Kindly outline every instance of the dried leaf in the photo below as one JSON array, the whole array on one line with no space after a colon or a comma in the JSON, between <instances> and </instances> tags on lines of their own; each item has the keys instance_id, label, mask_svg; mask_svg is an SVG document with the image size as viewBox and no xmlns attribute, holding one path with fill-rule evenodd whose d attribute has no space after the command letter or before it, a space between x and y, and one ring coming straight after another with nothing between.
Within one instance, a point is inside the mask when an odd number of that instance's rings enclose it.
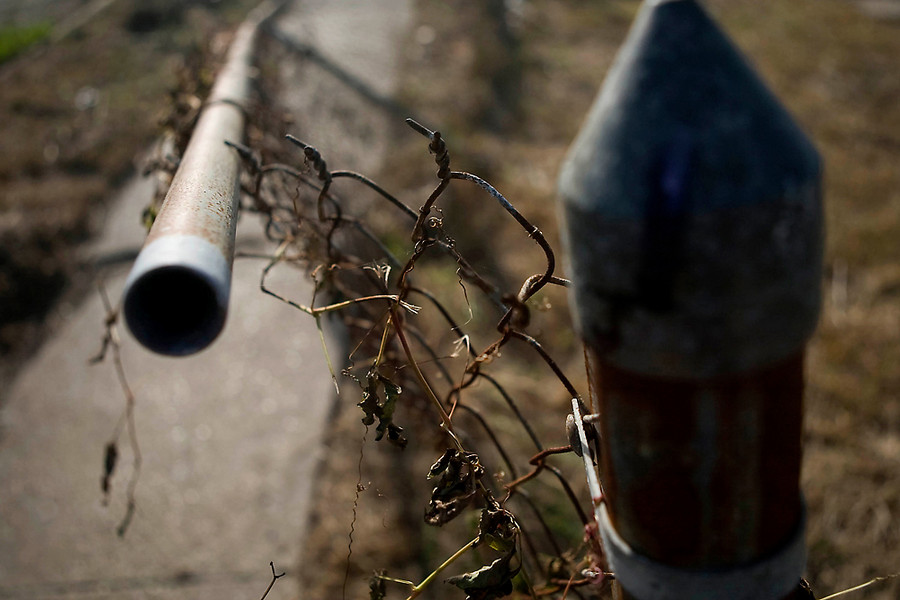
<instances>
[{"instance_id":1,"label":"dried leaf","mask_svg":"<svg viewBox=\"0 0 900 600\"><path fill-rule=\"evenodd\" d=\"M495 502L489 502L487 507L482 511L479 523L479 544L485 543L494 549L504 553L501 557L478 570L448 579L447 582L455 585L467 593L467 600L489 600L511 594L513 587L512 580L518 573L521 567L521 562L512 563L517 554L517 545L520 529L512 513L501 507Z\"/></svg>"},{"instance_id":2,"label":"dried leaf","mask_svg":"<svg viewBox=\"0 0 900 600\"><path fill-rule=\"evenodd\" d=\"M519 527L512 513L498 505L494 505L484 509L481 515L479 525L479 542L487 543L492 548L501 552L511 552L515 550Z\"/></svg>"},{"instance_id":3,"label":"dried leaf","mask_svg":"<svg viewBox=\"0 0 900 600\"><path fill-rule=\"evenodd\" d=\"M364 416L362 419L363 424L368 426L374 423L379 412L377 393L373 389L373 385L369 384L363 390L362 400L356 405L364 412Z\"/></svg>"},{"instance_id":4,"label":"dried leaf","mask_svg":"<svg viewBox=\"0 0 900 600\"><path fill-rule=\"evenodd\" d=\"M476 495L478 482L484 474L484 469L480 464L479 457L474 453L467 453L454 449L448 449L429 471L428 479L438 478L437 484L433 490L429 506L425 515L425 522L432 525L440 526L455 518L471 501Z\"/></svg>"},{"instance_id":5,"label":"dried leaf","mask_svg":"<svg viewBox=\"0 0 900 600\"><path fill-rule=\"evenodd\" d=\"M490 600L508 595L512 592L513 588L512 580L519 572L521 565L511 566L512 560L516 555L515 549L509 553L497 559L490 564L476 571L449 578L445 581L456 586L467 593L466 600Z\"/></svg>"},{"instance_id":6,"label":"dried leaf","mask_svg":"<svg viewBox=\"0 0 900 600\"><path fill-rule=\"evenodd\" d=\"M369 580L369 596L370 600L383 600L386 595L386 581L382 578L386 575L386 571L382 570L380 571L376 571Z\"/></svg>"},{"instance_id":7,"label":"dried leaf","mask_svg":"<svg viewBox=\"0 0 900 600\"><path fill-rule=\"evenodd\" d=\"M404 429L394 424L390 424L387 430L389 442L403 449L407 446L408 441L402 434Z\"/></svg>"},{"instance_id":8,"label":"dried leaf","mask_svg":"<svg viewBox=\"0 0 900 600\"><path fill-rule=\"evenodd\" d=\"M452 520L462 512L471 502L472 496L461 496L448 501L438 500L431 500L425 515L425 522L430 525L437 526L441 526Z\"/></svg>"},{"instance_id":9,"label":"dried leaf","mask_svg":"<svg viewBox=\"0 0 900 600\"><path fill-rule=\"evenodd\" d=\"M108 495L110 490L110 480L117 464L118 454L116 443L113 441L107 444L105 448L104 459L104 466L103 475L101 481L101 489L104 495Z\"/></svg>"},{"instance_id":10,"label":"dried leaf","mask_svg":"<svg viewBox=\"0 0 900 600\"><path fill-rule=\"evenodd\" d=\"M377 431L376 440L380 440L391 425L394 412L396 408L397 401L402 391L401 388L388 380L383 380L384 396L384 401L380 408L379 420L379 424L376 430Z\"/></svg>"},{"instance_id":11,"label":"dried leaf","mask_svg":"<svg viewBox=\"0 0 900 600\"><path fill-rule=\"evenodd\" d=\"M363 398L357 405L364 411L363 423L368 426L378 420L376 440L380 441L387 432L388 442L403 448L407 445L407 439L402 435L403 429L393 423L393 415L402 390L387 378L376 373L369 373L366 379L366 384L363 388Z\"/></svg>"}]
</instances>

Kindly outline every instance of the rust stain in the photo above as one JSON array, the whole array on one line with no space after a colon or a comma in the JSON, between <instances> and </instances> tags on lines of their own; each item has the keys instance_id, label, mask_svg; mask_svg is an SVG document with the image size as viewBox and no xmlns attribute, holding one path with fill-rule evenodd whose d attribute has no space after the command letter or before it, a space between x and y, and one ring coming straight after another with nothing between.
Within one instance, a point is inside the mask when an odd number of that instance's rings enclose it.
<instances>
[{"instance_id":1,"label":"rust stain","mask_svg":"<svg viewBox=\"0 0 900 600\"><path fill-rule=\"evenodd\" d=\"M166 235L195 235L220 248L229 260L233 252L234 218L239 198L239 186L238 182L239 158L224 143L225 139L239 140L243 138L243 117L237 108L229 104L212 104L207 107L200 119L162 207L146 243Z\"/></svg>"},{"instance_id":2,"label":"rust stain","mask_svg":"<svg viewBox=\"0 0 900 600\"><path fill-rule=\"evenodd\" d=\"M601 413L602 473L604 491L614 525L622 536L639 552L672 566L688 568L713 568L745 563L778 549L793 532L801 511L800 479L803 378L803 354L798 354L778 364L748 373L699 381L669 379L635 375L604 363L598 354L588 349L586 353L592 400Z\"/></svg>"}]
</instances>

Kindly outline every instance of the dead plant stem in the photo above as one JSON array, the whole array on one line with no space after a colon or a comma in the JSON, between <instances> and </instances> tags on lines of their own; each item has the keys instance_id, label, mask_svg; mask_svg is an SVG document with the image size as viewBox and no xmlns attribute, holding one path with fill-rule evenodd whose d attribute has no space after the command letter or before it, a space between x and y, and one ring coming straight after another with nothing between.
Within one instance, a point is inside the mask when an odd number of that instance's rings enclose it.
<instances>
[{"instance_id":1,"label":"dead plant stem","mask_svg":"<svg viewBox=\"0 0 900 600\"><path fill-rule=\"evenodd\" d=\"M442 572L462 556L470 549L476 545L480 538L476 537L470 541L450 557L425 578L422 582L414 586L411 593L406 600L413 600L419 596L437 577Z\"/></svg>"}]
</instances>

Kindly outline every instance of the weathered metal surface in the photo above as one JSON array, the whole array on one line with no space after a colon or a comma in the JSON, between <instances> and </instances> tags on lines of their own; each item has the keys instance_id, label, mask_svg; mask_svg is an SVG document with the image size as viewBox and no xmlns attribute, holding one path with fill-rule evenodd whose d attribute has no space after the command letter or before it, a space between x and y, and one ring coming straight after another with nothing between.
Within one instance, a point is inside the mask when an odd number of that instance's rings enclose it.
<instances>
[{"instance_id":1,"label":"weathered metal surface","mask_svg":"<svg viewBox=\"0 0 900 600\"><path fill-rule=\"evenodd\" d=\"M600 422L602 446L601 479L615 528L635 549L650 558L684 568L714 568L744 564L777 550L794 528L802 509L799 482L801 455L803 360L800 354L774 366L755 371L703 381L647 377L620 370L603 361L589 348L586 354L593 404L603 417Z\"/></svg>"},{"instance_id":2,"label":"weathered metal surface","mask_svg":"<svg viewBox=\"0 0 900 600\"><path fill-rule=\"evenodd\" d=\"M612 363L635 372L676 377L708 377L748 370L785 359L802 347L816 325L819 312L823 222L820 198L820 162L814 148L724 35L693 0L646 2L562 168L559 185L576 306L579 328L586 341Z\"/></svg>"},{"instance_id":3,"label":"weathered metal surface","mask_svg":"<svg viewBox=\"0 0 900 600\"><path fill-rule=\"evenodd\" d=\"M184 355L202 350L217 337L225 323L230 289L236 219L240 195L238 157L225 141L241 142L244 135L245 109L250 91L254 47L260 25L277 12L283 3L263 1L237 30L224 65L207 100L163 204L126 284L123 305L124 318L135 337L149 349L163 354Z\"/></svg>"},{"instance_id":4,"label":"weathered metal surface","mask_svg":"<svg viewBox=\"0 0 900 600\"><path fill-rule=\"evenodd\" d=\"M803 377L803 349L819 318L823 235L820 160L814 148L741 55L695 0L647 0L562 168L559 187L577 323L585 343L593 408L599 412L602 443L601 477L612 530L637 554L682 575L715 571L733 573L793 546L803 527L800 485ZM800 580L794 565L766 585L776 596ZM646 598L694 598L688 593ZM622 581L621 597L628 598L628 581Z\"/></svg>"}]
</instances>

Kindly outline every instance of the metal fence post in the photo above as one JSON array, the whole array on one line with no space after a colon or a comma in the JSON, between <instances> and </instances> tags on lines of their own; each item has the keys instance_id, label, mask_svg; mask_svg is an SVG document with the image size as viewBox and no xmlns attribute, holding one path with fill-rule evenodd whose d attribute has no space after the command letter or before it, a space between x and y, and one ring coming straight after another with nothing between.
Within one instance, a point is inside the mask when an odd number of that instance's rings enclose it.
<instances>
[{"instance_id":1,"label":"metal fence post","mask_svg":"<svg viewBox=\"0 0 900 600\"><path fill-rule=\"evenodd\" d=\"M244 136L245 114L251 87L253 53L260 26L286 4L282 1L265 0L257 6L237 30L224 65L218 75L196 125L160 211L127 280L123 295L123 314L130 330L141 343L155 352L176 356L195 353L209 345L224 327L229 298L236 222L240 193L239 178L240 160L234 150L226 146L225 141L241 142Z\"/></svg>"},{"instance_id":2,"label":"metal fence post","mask_svg":"<svg viewBox=\"0 0 900 600\"><path fill-rule=\"evenodd\" d=\"M562 168L559 187L577 323L585 343L593 409L599 413L602 454L600 465L605 502L599 527L623 597L639 600L776 600L795 597L805 564L804 509L799 484L801 445L804 347L818 320L823 237L820 160L814 148L740 54L695 0L647 0Z\"/></svg>"}]
</instances>

